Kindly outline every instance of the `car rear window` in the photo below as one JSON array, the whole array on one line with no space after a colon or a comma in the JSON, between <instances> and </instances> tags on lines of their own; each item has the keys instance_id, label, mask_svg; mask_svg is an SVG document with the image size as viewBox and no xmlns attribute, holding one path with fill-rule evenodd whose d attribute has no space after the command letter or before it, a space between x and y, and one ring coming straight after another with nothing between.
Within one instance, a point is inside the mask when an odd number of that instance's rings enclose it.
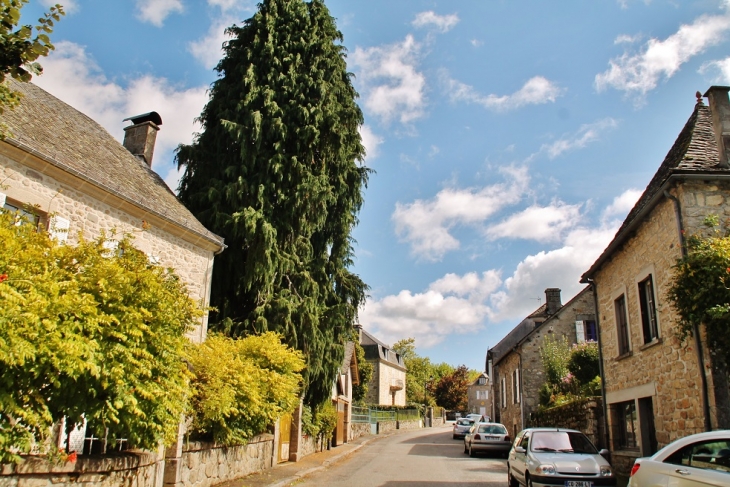
<instances>
[{"instance_id":1,"label":"car rear window","mask_svg":"<svg viewBox=\"0 0 730 487\"><path fill-rule=\"evenodd\" d=\"M472 420L464 418L463 419L459 419L456 423L459 425L465 426L469 425L469 426L473 424L474 423L473 420Z\"/></svg>"},{"instance_id":2,"label":"car rear window","mask_svg":"<svg viewBox=\"0 0 730 487\"><path fill-rule=\"evenodd\" d=\"M498 425L481 425L479 428L479 432L485 434L499 435L503 435L507 434L506 428L504 426L496 424Z\"/></svg>"}]
</instances>

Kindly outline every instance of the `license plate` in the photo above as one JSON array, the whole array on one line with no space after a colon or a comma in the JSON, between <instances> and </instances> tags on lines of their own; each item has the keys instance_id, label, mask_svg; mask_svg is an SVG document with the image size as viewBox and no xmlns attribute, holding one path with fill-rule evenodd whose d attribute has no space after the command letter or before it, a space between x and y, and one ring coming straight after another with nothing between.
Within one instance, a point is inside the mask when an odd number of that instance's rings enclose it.
<instances>
[{"instance_id":1,"label":"license plate","mask_svg":"<svg viewBox=\"0 0 730 487\"><path fill-rule=\"evenodd\" d=\"M566 481L565 483L565 487L593 487L593 483L589 481Z\"/></svg>"}]
</instances>

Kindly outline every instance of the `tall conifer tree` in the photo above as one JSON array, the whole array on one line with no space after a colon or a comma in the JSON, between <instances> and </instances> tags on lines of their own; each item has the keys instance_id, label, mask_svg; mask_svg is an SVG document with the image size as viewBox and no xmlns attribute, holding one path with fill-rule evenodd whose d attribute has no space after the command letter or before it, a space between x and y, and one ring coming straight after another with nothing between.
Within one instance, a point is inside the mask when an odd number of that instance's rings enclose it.
<instances>
[{"instance_id":1,"label":"tall conifer tree","mask_svg":"<svg viewBox=\"0 0 730 487\"><path fill-rule=\"evenodd\" d=\"M335 375L343 360L343 347L368 286L348 269L352 263L352 230L363 201L362 195L370 170L362 165L364 150L358 130L364 119L346 65L342 36L322 0L262 0L257 13L241 25L228 28L231 38L224 48L225 55L216 68L220 76L212 85L209 101L200 117L203 129L192 145L178 147L177 162L184 170L179 189L180 198L207 227L225 238L228 249L218 257L212 288L212 303L217 309L212 326L235 337L270 330L282 333L293 347L303 351L307 360L305 377L306 403L317 404L329 397Z\"/></svg>"}]
</instances>

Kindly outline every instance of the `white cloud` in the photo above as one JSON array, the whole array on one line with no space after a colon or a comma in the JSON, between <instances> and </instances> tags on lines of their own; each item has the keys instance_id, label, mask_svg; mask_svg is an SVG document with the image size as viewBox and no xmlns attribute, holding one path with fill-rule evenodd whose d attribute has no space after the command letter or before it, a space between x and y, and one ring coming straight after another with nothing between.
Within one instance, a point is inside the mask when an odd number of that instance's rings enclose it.
<instances>
[{"instance_id":1,"label":"white cloud","mask_svg":"<svg viewBox=\"0 0 730 487\"><path fill-rule=\"evenodd\" d=\"M706 74L712 71L718 72L714 78L713 83L730 83L730 57L724 59L720 60L711 61L704 63L700 69L700 73Z\"/></svg>"},{"instance_id":2,"label":"white cloud","mask_svg":"<svg viewBox=\"0 0 730 487\"><path fill-rule=\"evenodd\" d=\"M479 47L483 45L484 43L483 41L475 39L472 39L470 42L473 47Z\"/></svg>"},{"instance_id":3,"label":"white cloud","mask_svg":"<svg viewBox=\"0 0 730 487\"><path fill-rule=\"evenodd\" d=\"M223 57L223 51L222 47L223 43L230 39L230 36L225 33L226 28L235 23L235 17L230 17L226 16L218 19L212 23L206 36L198 40L188 43L188 50L193 56L197 60L207 69L213 69Z\"/></svg>"},{"instance_id":4,"label":"white cloud","mask_svg":"<svg viewBox=\"0 0 730 487\"><path fill-rule=\"evenodd\" d=\"M576 133L563 137L551 143L542 146L541 152L547 152L549 159L554 159L565 152L576 149L584 148L586 145L599 139L603 133L618 126L618 122L611 118L606 118L590 124L582 125Z\"/></svg>"},{"instance_id":5,"label":"white cloud","mask_svg":"<svg viewBox=\"0 0 730 487\"><path fill-rule=\"evenodd\" d=\"M535 76L526 82L519 90L512 94L499 96L494 94L485 96L477 92L473 87L450 78L446 78L446 85L452 101L461 101L481 105L488 109L498 111L506 111L519 108L526 105L541 104L555 101L557 97L561 95L563 90L554 83L541 76Z\"/></svg>"},{"instance_id":6,"label":"white cloud","mask_svg":"<svg viewBox=\"0 0 730 487\"><path fill-rule=\"evenodd\" d=\"M357 80L363 85L360 89L364 94L364 102L365 108L386 123L396 119L405 124L411 123L424 115L426 82L425 77L417 68L417 59L421 48L410 34L403 42L391 45L367 48L357 47L350 57L354 65L358 67Z\"/></svg>"},{"instance_id":7,"label":"white cloud","mask_svg":"<svg viewBox=\"0 0 730 487\"><path fill-rule=\"evenodd\" d=\"M576 226L582 218L580 211L582 205L568 205L559 201L555 201L548 206L543 207L534 205L518 213L512 215L502 222L488 228L486 232L488 238L492 240L500 238L510 238L529 239L541 242L551 242L562 241L566 231Z\"/></svg>"},{"instance_id":8,"label":"white cloud","mask_svg":"<svg viewBox=\"0 0 730 487\"><path fill-rule=\"evenodd\" d=\"M166 79L143 76L128 80L125 86L108 79L82 46L66 41L56 42L56 49L44 61L44 75L34 78L35 83L96 121L118 140L123 140L123 119L129 116L156 110L164 120L157 138L153 166L166 178L170 176L167 166L172 161L163 157L180 144L192 142L193 133L201 128L194 126L194 120L200 113L207 100L206 87L182 88L171 85ZM170 184L173 189L178 185Z\"/></svg>"},{"instance_id":9,"label":"white cloud","mask_svg":"<svg viewBox=\"0 0 730 487\"><path fill-rule=\"evenodd\" d=\"M362 325L388 343L413 336L419 345L427 348L437 344L453 334L472 334L493 323L509 320L520 320L536 309L545 298L544 291L548 288L561 288L562 302L566 302L586 286L579 282L580 277L596 260L613 238L623 218L641 193L631 188L615 198L599 217L599 222L594 226L585 225L573 227L567 232L557 248L526 256L506 279L502 277L504 269L491 269L480 273L472 272L461 275L449 273L433 282L422 292L402 291L397 294L368 300L359 316Z\"/></svg>"},{"instance_id":10,"label":"white cloud","mask_svg":"<svg viewBox=\"0 0 730 487\"><path fill-rule=\"evenodd\" d=\"M77 0L42 0L41 3L44 7L49 8L53 7L57 4L61 4L63 6L64 10L68 15L77 11L79 7Z\"/></svg>"},{"instance_id":11,"label":"white cloud","mask_svg":"<svg viewBox=\"0 0 730 487\"><path fill-rule=\"evenodd\" d=\"M650 39L640 53L632 54L626 52L622 55L609 61L610 69L595 76L595 87L600 92L610 87L624 92L644 94L655 88L662 77L671 78L680 68L686 62L709 47L718 44L724 39L724 35L730 28L730 13L715 16L703 15L690 24L681 25L678 31L664 40Z\"/></svg>"},{"instance_id":12,"label":"white cloud","mask_svg":"<svg viewBox=\"0 0 730 487\"><path fill-rule=\"evenodd\" d=\"M440 32L445 33L452 29L460 20L457 14L439 15L432 11L426 11L417 14L415 19L413 20L412 25L419 28L422 27L433 26Z\"/></svg>"},{"instance_id":13,"label":"white cloud","mask_svg":"<svg viewBox=\"0 0 730 487\"><path fill-rule=\"evenodd\" d=\"M644 37L640 34L632 36L625 34L620 35L615 38L614 44L618 45L619 44L632 44L640 41Z\"/></svg>"},{"instance_id":14,"label":"white cloud","mask_svg":"<svg viewBox=\"0 0 730 487\"><path fill-rule=\"evenodd\" d=\"M379 155L379 147L383 142L383 138L374 133L368 125L360 125L359 130L363 144L366 150L366 159L371 160L375 158Z\"/></svg>"},{"instance_id":15,"label":"white cloud","mask_svg":"<svg viewBox=\"0 0 730 487\"><path fill-rule=\"evenodd\" d=\"M148 22L158 27L162 27L165 20L168 16L174 13L181 13L185 10L181 0L136 0L137 14L137 18L144 22Z\"/></svg>"},{"instance_id":16,"label":"white cloud","mask_svg":"<svg viewBox=\"0 0 730 487\"><path fill-rule=\"evenodd\" d=\"M433 261L441 259L445 253L458 249L461 243L449 232L455 225L480 225L488 218L504 207L519 202L527 189L529 178L526 167L520 168L504 168L500 171L506 176L507 182L475 189L463 189L447 188L441 191L431 200L418 200L408 204L398 203L392 217L396 232L400 239L410 244L412 254L420 258Z\"/></svg>"},{"instance_id":17,"label":"white cloud","mask_svg":"<svg viewBox=\"0 0 730 487\"><path fill-rule=\"evenodd\" d=\"M241 0L208 0L208 4L211 6L218 7L225 12L231 10L238 9L242 8L241 4ZM243 8L250 8L252 5L246 5L244 4ZM245 2L247 4L250 2Z\"/></svg>"}]
</instances>

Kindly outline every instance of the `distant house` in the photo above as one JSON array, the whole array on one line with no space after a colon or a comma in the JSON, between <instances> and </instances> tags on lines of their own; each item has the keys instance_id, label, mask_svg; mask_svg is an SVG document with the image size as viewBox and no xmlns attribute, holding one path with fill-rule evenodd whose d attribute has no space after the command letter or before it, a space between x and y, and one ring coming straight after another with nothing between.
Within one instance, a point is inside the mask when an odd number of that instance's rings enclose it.
<instances>
[{"instance_id":1,"label":"distant house","mask_svg":"<svg viewBox=\"0 0 730 487\"><path fill-rule=\"evenodd\" d=\"M586 287L563 306L561 302L561 290L556 288L546 289L546 303L526 318L501 341L487 353L487 365L496 381L492 383L494 416L495 420L504 424L514 435L526 426L531 414L535 412L539 405L539 388L547 381L540 350L544 343L546 337L565 338L569 344L597 339L594 299L591 287Z\"/></svg>"},{"instance_id":2,"label":"distant house","mask_svg":"<svg viewBox=\"0 0 730 487\"><path fill-rule=\"evenodd\" d=\"M359 372L355 345L354 341L345 343L345 354L341 368L333 386L332 395L332 400L337 411L338 419L337 426L334 434L333 441L334 445L339 445L347 442L352 438L352 434L350 426L352 415L353 385L359 384Z\"/></svg>"},{"instance_id":3,"label":"distant house","mask_svg":"<svg viewBox=\"0 0 730 487\"><path fill-rule=\"evenodd\" d=\"M194 299L205 309L209 303L214 256L225 248L222 238L210 232L179 202L175 195L151 168L156 134L162 123L161 117L154 112L130 118L132 123L125 129L124 145L120 144L98 123L31 83L20 83L8 78L10 88L23 94L19 106L4 111L0 118L12 134L0 142L0 208L24 211L42 228L61 241L74 245L80 234L89 240L106 233L108 246L113 249L122 234L133 234L135 246L147 254L151 262L174 269ZM187 336L196 343L205 339L208 325L207 314ZM68 441L71 450L84 451L84 428L72 433ZM173 468L181 450L182 430L177 445L168 449L168 460Z\"/></svg>"},{"instance_id":4,"label":"distant house","mask_svg":"<svg viewBox=\"0 0 730 487\"><path fill-rule=\"evenodd\" d=\"M486 417L490 417L492 408L491 403L490 389L491 387L489 376L485 373L481 373L477 379L470 384L467 389L468 403L468 412L479 414Z\"/></svg>"},{"instance_id":5,"label":"distant house","mask_svg":"<svg viewBox=\"0 0 730 487\"><path fill-rule=\"evenodd\" d=\"M700 96L686 124L642 195L623 223L613 240L583 277L581 282L592 283L596 288L599 310L599 335L604 374L605 399L608 405L610 447L614 464L624 471L628 470L636 457L649 455L677 438L705 430L730 427L727 369L713 359L704 337L694 336L684 345L676 337L677 317L666 297L672 275L672 267L685 251L685 234L699 234L708 229L702 224L706 216L715 214L724 220L730 212L730 105L727 87L711 87L705 95L709 100L709 106L705 105Z\"/></svg>"},{"instance_id":6,"label":"distant house","mask_svg":"<svg viewBox=\"0 0 730 487\"><path fill-rule=\"evenodd\" d=\"M369 385L365 403L375 405L395 405L404 406L406 402L406 369L403 358L388 346L357 325L360 336L360 343L364 350L366 360L373 365L373 372Z\"/></svg>"}]
</instances>

